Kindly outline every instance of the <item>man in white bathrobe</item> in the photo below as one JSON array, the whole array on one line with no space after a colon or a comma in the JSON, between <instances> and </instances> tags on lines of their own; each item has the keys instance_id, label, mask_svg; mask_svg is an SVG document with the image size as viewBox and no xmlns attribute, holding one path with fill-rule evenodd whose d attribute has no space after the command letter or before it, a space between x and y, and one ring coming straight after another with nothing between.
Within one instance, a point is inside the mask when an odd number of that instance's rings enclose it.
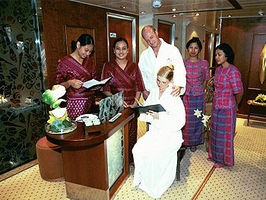
<instances>
[{"instance_id":1,"label":"man in white bathrobe","mask_svg":"<svg viewBox=\"0 0 266 200\"><path fill-rule=\"evenodd\" d=\"M173 81L173 90L171 94L175 96L181 95L185 92L186 78L186 72L183 61L182 57L178 49L173 45L168 44L162 39L158 37L158 33L153 26L147 24L142 30L142 36L149 46L149 47L141 53L140 59L138 64L143 78L146 90L143 94L144 94L144 99L146 99L152 89L157 87L156 84L156 79L158 70L163 66L171 64L174 66L175 70Z\"/></svg>"}]
</instances>

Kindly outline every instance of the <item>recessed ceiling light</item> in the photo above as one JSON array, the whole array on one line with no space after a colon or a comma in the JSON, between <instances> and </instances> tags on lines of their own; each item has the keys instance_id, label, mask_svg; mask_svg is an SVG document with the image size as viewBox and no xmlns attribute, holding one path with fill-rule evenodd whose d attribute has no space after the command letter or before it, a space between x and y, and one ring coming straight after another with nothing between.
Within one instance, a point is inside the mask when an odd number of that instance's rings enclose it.
<instances>
[{"instance_id":1,"label":"recessed ceiling light","mask_svg":"<svg viewBox=\"0 0 266 200\"><path fill-rule=\"evenodd\" d=\"M175 14L171 16L174 18L176 18L178 16Z\"/></svg>"},{"instance_id":2,"label":"recessed ceiling light","mask_svg":"<svg viewBox=\"0 0 266 200\"><path fill-rule=\"evenodd\" d=\"M126 7L127 6L121 5L120 8L125 9Z\"/></svg>"},{"instance_id":3,"label":"recessed ceiling light","mask_svg":"<svg viewBox=\"0 0 266 200\"><path fill-rule=\"evenodd\" d=\"M152 3L153 8L160 8L162 5L162 0L153 0Z\"/></svg>"},{"instance_id":4,"label":"recessed ceiling light","mask_svg":"<svg viewBox=\"0 0 266 200\"><path fill-rule=\"evenodd\" d=\"M145 14L145 11L141 11L140 13L143 14Z\"/></svg>"},{"instance_id":5,"label":"recessed ceiling light","mask_svg":"<svg viewBox=\"0 0 266 200\"><path fill-rule=\"evenodd\" d=\"M176 8L173 8L172 11L175 12L176 10Z\"/></svg>"},{"instance_id":6,"label":"recessed ceiling light","mask_svg":"<svg viewBox=\"0 0 266 200\"><path fill-rule=\"evenodd\" d=\"M200 14L198 12L194 15L196 16L199 16Z\"/></svg>"},{"instance_id":7,"label":"recessed ceiling light","mask_svg":"<svg viewBox=\"0 0 266 200\"><path fill-rule=\"evenodd\" d=\"M231 18L232 17L229 13L228 17Z\"/></svg>"}]
</instances>

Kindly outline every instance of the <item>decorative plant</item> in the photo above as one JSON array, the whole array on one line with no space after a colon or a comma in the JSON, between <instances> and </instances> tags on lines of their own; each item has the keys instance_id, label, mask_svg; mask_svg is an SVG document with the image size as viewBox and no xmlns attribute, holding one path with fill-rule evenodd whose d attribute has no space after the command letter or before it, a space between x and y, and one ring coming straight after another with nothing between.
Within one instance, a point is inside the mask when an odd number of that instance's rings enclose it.
<instances>
[{"instance_id":1,"label":"decorative plant","mask_svg":"<svg viewBox=\"0 0 266 200\"><path fill-rule=\"evenodd\" d=\"M258 94L256 98L255 97L255 102L264 103L266 103L266 95L262 94Z\"/></svg>"},{"instance_id":2,"label":"decorative plant","mask_svg":"<svg viewBox=\"0 0 266 200\"><path fill-rule=\"evenodd\" d=\"M55 132L59 132L72 125L71 123L71 119L68 116L66 108L62 108L59 106L61 102L65 102L66 100L60 98L65 95L66 91L65 87L61 85L54 85L52 88L52 90L49 89L44 92L42 96L42 101L47 104L51 106L49 107L54 109L50 111L49 112L49 119L46 123L50 124L51 131Z\"/></svg>"},{"instance_id":3,"label":"decorative plant","mask_svg":"<svg viewBox=\"0 0 266 200\"><path fill-rule=\"evenodd\" d=\"M204 127L204 128L203 132L205 137L205 141L206 151L208 151L208 144L209 140L210 126L211 116L209 115L203 115L201 110L197 110L199 109L195 110L194 111L194 115L198 118L200 118L201 116L202 120L201 122L203 123Z\"/></svg>"}]
</instances>

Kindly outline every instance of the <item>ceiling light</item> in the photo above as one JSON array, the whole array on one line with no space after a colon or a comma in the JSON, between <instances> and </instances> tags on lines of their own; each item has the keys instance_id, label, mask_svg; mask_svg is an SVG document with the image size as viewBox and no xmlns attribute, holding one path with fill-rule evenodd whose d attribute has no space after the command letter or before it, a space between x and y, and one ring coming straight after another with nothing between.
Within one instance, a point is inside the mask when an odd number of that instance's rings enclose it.
<instances>
[{"instance_id":1,"label":"ceiling light","mask_svg":"<svg viewBox=\"0 0 266 200\"><path fill-rule=\"evenodd\" d=\"M176 8L173 8L172 11L175 12L176 10Z\"/></svg>"},{"instance_id":2,"label":"ceiling light","mask_svg":"<svg viewBox=\"0 0 266 200\"><path fill-rule=\"evenodd\" d=\"M127 6L121 5L120 8L125 9L126 7Z\"/></svg>"},{"instance_id":3,"label":"ceiling light","mask_svg":"<svg viewBox=\"0 0 266 200\"><path fill-rule=\"evenodd\" d=\"M140 13L143 14L145 14L145 11L141 11Z\"/></svg>"},{"instance_id":4,"label":"ceiling light","mask_svg":"<svg viewBox=\"0 0 266 200\"><path fill-rule=\"evenodd\" d=\"M199 16L201 14L197 13L196 12L195 16Z\"/></svg>"},{"instance_id":5,"label":"ceiling light","mask_svg":"<svg viewBox=\"0 0 266 200\"><path fill-rule=\"evenodd\" d=\"M160 8L162 5L162 0L153 0L152 3L153 8Z\"/></svg>"},{"instance_id":6,"label":"ceiling light","mask_svg":"<svg viewBox=\"0 0 266 200\"><path fill-rule=\"evenodd\" d=\"M228 17L231 18L232 17L229 13Z\"/></svg>"},{"instance_id":7,"label":"ceiling light","mask_svg":"<svg viewBox=\"0 0 266 200\"><path fill-rule=\"evenodd\" d=\"M178 16L175 14L171 16L174 18L176 18Z\"/></svg>"}]
</instances>

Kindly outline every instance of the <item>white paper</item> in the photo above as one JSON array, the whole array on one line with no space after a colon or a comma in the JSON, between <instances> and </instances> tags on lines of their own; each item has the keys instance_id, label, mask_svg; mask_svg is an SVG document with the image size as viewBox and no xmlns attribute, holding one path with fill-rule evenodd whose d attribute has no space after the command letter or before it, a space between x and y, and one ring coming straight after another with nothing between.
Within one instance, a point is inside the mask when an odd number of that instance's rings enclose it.
<instances>
[{"instance_id":1,"label":"white paper","mask_svg":"<svg viewBox=\"0 0 266 200\"><path fill-rule=\"evenodd\" d=\"M113 77L110 77L105 79L101 81L100 81L93 79L90 80L83 83L83 87L88 88L89 88L99 85L104 85L108 82L107 81L111 79Z\"/></svg>"}]
</instances>

